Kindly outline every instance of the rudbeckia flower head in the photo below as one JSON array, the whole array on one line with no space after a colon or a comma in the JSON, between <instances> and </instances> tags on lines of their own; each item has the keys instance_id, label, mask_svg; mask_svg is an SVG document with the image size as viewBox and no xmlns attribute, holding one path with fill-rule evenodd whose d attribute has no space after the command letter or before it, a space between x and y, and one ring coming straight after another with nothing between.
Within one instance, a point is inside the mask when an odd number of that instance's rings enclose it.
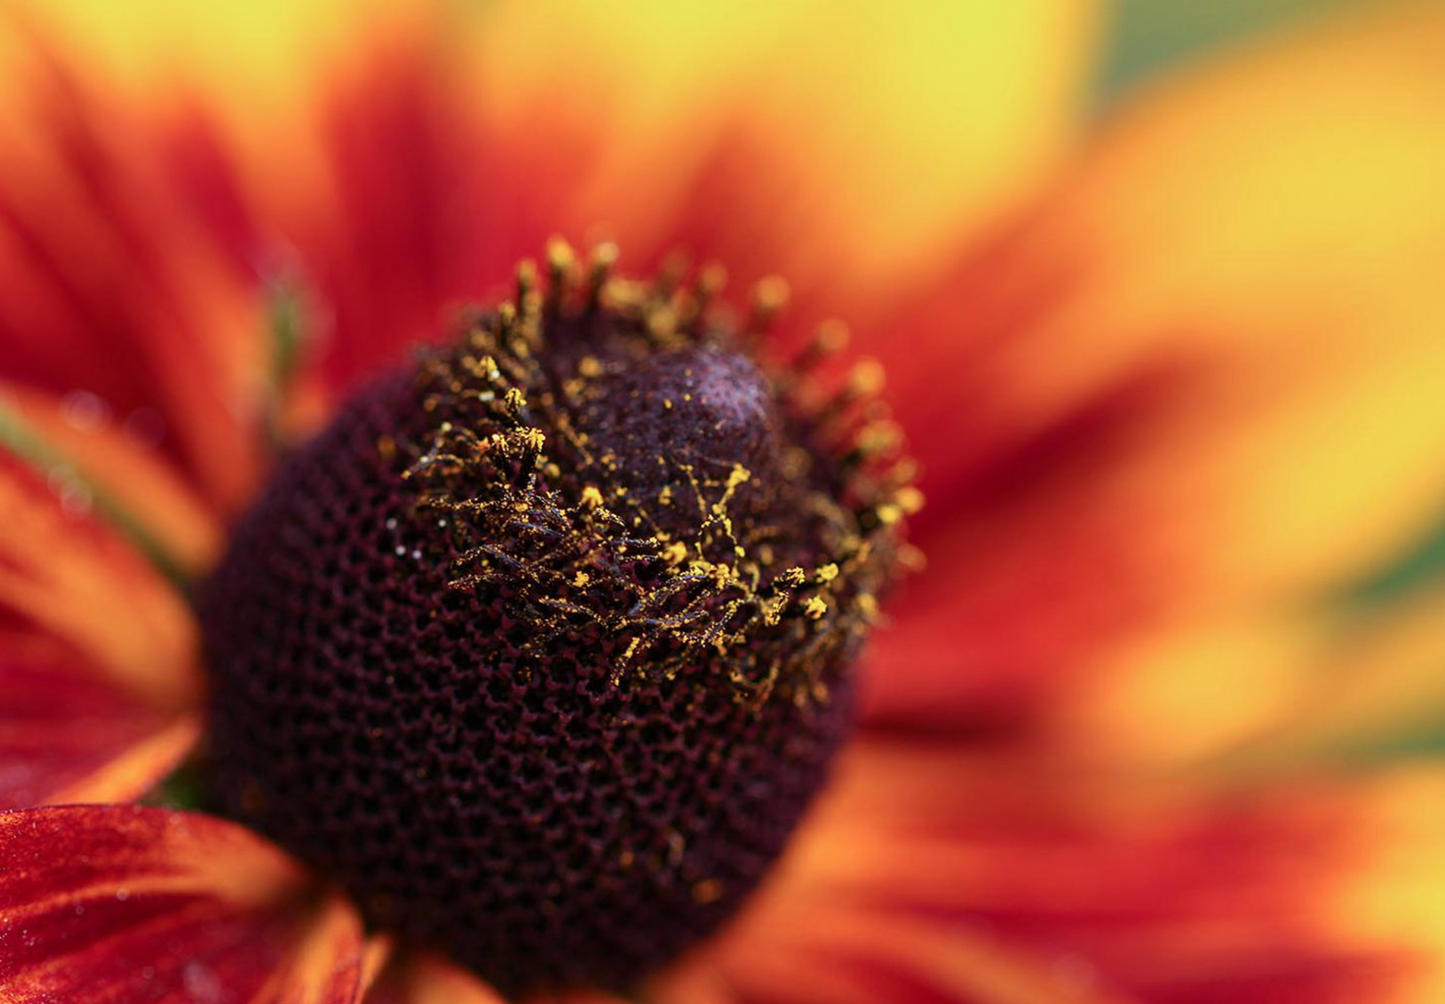
<instances>
[{"instance_id":1,"label":"rudbeckia flower head","mask_svg":"<svg viewBox=\"0 0 1445 1004\"><path fill-rule=\"evenodd\" d=\"M315 440L285 461L231 538L229 553L202 592L201 615L210 670L211 784L226 814L249 821L348 887L375 925L447 951L509 992L559 986L628 987L724 920L770 867L818 787L851 719L853 662L877 613L917 490L897 480L896 438L878 434L869 365L826 395L811 371L838 339L830 326L789 361L755 359L779 285L764 284L748 320L730 325L709 308L721 272L706 268L694 285L667 274L645 284L609 275L614 250L600 247L582 276L569 248L555 244L545 291L524 262L515 299L464 321L454 342L360 392Z\"/></svg>"}]
</instances>

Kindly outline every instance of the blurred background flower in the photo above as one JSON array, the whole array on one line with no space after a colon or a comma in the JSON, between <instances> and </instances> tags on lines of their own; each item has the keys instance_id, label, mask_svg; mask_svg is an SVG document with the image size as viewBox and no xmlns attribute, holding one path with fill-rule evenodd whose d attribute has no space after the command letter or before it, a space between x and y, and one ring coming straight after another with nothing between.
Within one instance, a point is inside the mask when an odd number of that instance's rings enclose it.
<instances>
[{"instance_id":1,"label":"blurred background flower","mask_svg":"<svg viewBox=\"0 0 1445 1004\"><path fill-rule=\"evenodd\" d=\"M0 17L0 388L0 626L0 786L6 806L135 798L193 740L194 627L172 587L208 569L278 446L303 439L358 382L438 332L449 307L494 296L551 234L621 244L626 270L651 271L676 247L726 263L739 289L779 272L794 294L776 338L796 346L827 316L847 318L857 351L884 361L893 414L911 438L929 505L912 526L929 566L900 589L868 654L859 736L774 876L736 921L646 990L665 1000L1089 1002L1445 1000L1445 776L1436 763L1445 724L1445 619L1442 613L1445 393L1445 5L1413 0L836 5L259 2L207 5L11 2ZM11 881L0 871L0 919L34 917L46 846L69 829L7 815ZM0 988L26 1002L68 965L83 933L39 953L0 926ZM185 835L93 822L142 841L129 867L161 861L228 903ZM244 845L275 888L291 888L290 864Z\"/></svg>"}]
</instances>

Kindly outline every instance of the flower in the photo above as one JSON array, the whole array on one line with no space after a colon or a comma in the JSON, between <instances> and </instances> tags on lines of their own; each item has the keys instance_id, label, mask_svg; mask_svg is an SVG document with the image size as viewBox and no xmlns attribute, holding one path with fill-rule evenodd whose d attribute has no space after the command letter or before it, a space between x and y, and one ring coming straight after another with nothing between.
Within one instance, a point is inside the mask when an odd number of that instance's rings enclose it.
<instances>
[{"instance_id":1,"label":"flower","mask_svg":"<svg viewBox=\"0 0 1445 1004\"><path fill-rule=\"evenodd\" d=\"M356 906L274 844L232 821L128 800L144 798L197 743L205 677L187 591L227 550L225 527L261 489L278 446L305 439L406 345L437 334L442 306L489 296L553 232L622 243L639 274L656 273L676 245L726 262L738 287L785 272L794 298L775 335L794 347L828 314L849 318L857 348L885 364L894 419L907 430L930 503L909 529L929 564L900 587L867 654L859 725L788 851L732 923L646 983L656 1000L1437 1001L1442 985L1441 772L1422 754L1438 743L1436 502L1442 332L1441 7L1411 2L1348 15L1164 83L1067 153L1071 72L1084 64L1090 10L1067 3L919 12L906 5L817 31L817 9L731 6L713 18L658 5L637 10L375 6L364 21L295 3L237 6L219 39L176 14L18 4L5 12L0 191L0 514L0 631L0 997L276 1001L489 1001L495 992L435 954L364 928ZM169 26L184 44L148 51Z\"/></svg>"}]
</instances>

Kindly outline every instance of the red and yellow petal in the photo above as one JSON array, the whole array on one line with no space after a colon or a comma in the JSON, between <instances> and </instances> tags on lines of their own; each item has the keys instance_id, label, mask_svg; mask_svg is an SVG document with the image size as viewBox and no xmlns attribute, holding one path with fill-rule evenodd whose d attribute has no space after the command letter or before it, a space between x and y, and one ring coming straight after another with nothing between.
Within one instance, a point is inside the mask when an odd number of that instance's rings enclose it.
<instances>
[{"instance_id":1,"label":"red and yellow petal","mask_svg":"<svg viewBox=\"0 0 1445 1004\"><path fill-rule=\"evenodd\" d=\"M304 285L313 296L306 322L322 341L331 382L344 384L394 358L400 347L435 331L448 301L492 294L520 256L533 255L554 230L582 240L619 236L635 265L647 266L677 241L701 255L726 257L741 283L780 270L805 294L828 286L837 312L865 283L876 295L942 243L997 212L1058 156L1078 125L1077 85L1087 71L1099 17L1095 4L1032 0L1000 10L951 9L924 2L840 18L824 5L735 4L713 16L672 4L543 6L370 3L341 17L333 2L237 4L204 14L235 25L222 46L209 46L194 14L151 2L121 18L102 3L25 4L28 17L49 27L61 49L149 106L184 202L234 254L268 262L275 278Z\"/></svg>"},{"instance_id":2,"label":"red and yellow petal","mask_svg":"<svg viewBox=\"0 0 1445 1004\"><path fill-rule=\"evenodd\" d=\"M201 686L195 663L196 632L182 600L137 550L87 511L87 499L68 484L46 485L32 468L0 452L0 565L0 716L0 808L60 800L125 800L142 794L169 773L191 747L196 735L195 709Z\"/></svg>"},{"instance_id":3,"label":"red and yellow petal","mask_svg":"<svg viewBox=\"0 0 1445 1004\"><path fill-rule=\"evenodd\" d=\"M51 471L52 485L42 481L40 472L0 451L0 522L7 530L0 538L0 627L17 633L56 639L86 659L102 677L168 711L192 706L200 688L195 668L196 631L183 600L130 543L96 519L82 490Z\"/></svg>"},{"instance_id":4,"label":"red and yellow petal","mask_svg":"<svg viewBox=\"0 0 1445 1004\"><path fill-rule=\"evenodd\" d=\"M364 950L360 920L347 904L314 888L305 872L277 849L239 827L213 818L153 808L105 806L64 806L0 813L0 998L9 1004L83 998L96 1001L165 1001L226 1000L241 1004L337 1004L354 1001L360 983Z\"/></svg>"},{"instance_id":5,"label":"red and yellow petal","mask_svg":"<svg viewBox=\"0 0 1445 1004\"><path fill-rule=\"evenodd\" d=\"M711 988L712 999L753 1001L864 1000L883 994L1004 1004L1147 1002L1158 1004L1241 1004L1285 1001L1306 1004L1346 999L1420 1003L1437 999L1445 973L1445 908L1435 894L1443 877L1431 851L1445 835L1445 773L1433 768L1330 780L1294 780L1267 790L1234 791L1196 799L1060 767L1030 755L871 741L855 746L840 765L838 778L774 878L736 924L662 982L664 1000Z\"/></svg>"},{"instance_id":6,"label":"red and yellow petal","mask_svg":"<svg viewBox=\"0 0 1445 1004\"><path fill-rule=\"evenodd\" d=\"M220 515L182 474L156 450L161 420L159 412L151 411L119 420L100 397L79 389L63 396L12 386L0 392L0 443L24 455L33 467L67 469L72 490L86 493L107 521L128 536L162 569L177 576L191 577L209 567L221 547Z\"/></svg>"},{"instance_id":7,"label":"red and yellow petal","mask_svg":"<svg viewBox=\"0 0 1445 1004\"><path fill-rule=\"evenodd\" d=\"M1445 435L1445 403L1436 386L1445 364L1445 301L1438 263L1445 254L1445 212L1432 194L1445 174L1444 77L1437 55L1445 39L1445 11L1437 4L1399 3L1250 50L1162 88L1116 118L1036 208L956 266L945 282L891 322L914 337L881 344L900 413L926 466L929 506L918 526L932 567L898 606L899 625L921 630L880 647L879 710L902 715L913 704L965 708L980 695L1001 692L1027 702L1045 693L1061 708L1078 700L1049 689L1083 667L1106 675L1124 646L1145 687L1195 686L1194 672L1214 674L1216 696L1193 710L1197 719L1253 699L1261 650L1294 645L1275 618L1306 615L1306 633L1327 627L1319 599L1405 546L1437 520L1445 483L1437 446ZM1135 721L1159 721L1162 745L1173 719L1132 704ZM929 625L953 623L962 653Z\"/></svg>"},{"instance_id":8,"label":"red and yellow petal","mask_svg":"<svg viewBox=\"0 0 1445 1004\"><path fill-rule=\"evenodd\" d=\"M0 188L0 284L7 290L0 312L0 386L43 392L57 400L74 393L95 395L117 423L155 441L154 454L173 465L210 506L235 506L254 485L261 454L269 342L254 278L241 273L203 227L168 175L150 110L122 100L107 78L63 49L44 19L17 5L0 16L0 156L7 166Z\"/></svg>"},{"instance_id":9,"label":"red and yellow petal","mask_svg":"<svg viewBox=\"0 0 1445 1004\"><path fill-rule=\"evenodd\" d=\"M7 650L0 657L0 690L5 696L0 708L0 808L82 801L126 802L147 792L185 757L198 737L199 725L194 715L168 716L101 679L79 657L62 653L45 654L41 645L24 652L21 639L7 638Z\"/></svg>"}]
</instances>

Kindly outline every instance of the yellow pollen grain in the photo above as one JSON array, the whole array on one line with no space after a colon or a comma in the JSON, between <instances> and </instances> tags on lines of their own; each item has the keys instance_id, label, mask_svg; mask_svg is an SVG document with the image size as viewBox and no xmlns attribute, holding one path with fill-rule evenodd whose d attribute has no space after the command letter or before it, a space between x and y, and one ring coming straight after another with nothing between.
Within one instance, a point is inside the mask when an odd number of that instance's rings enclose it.
<instances>
[{"instance_id":1,"label":"yellow pollen grain","mask_svg":"<svg viewBox=\"0 0 1445 1004\"><path fill-rule=\"evenodd\" d=\"M890 526L897 524L903 517L903 510L899 505L892 503L886 503L876 508L877 516L879 520L883 525Z\"/></svg>"},{"instance_id":2,"label":"yellow pollen grain","mask_svg":"<svg viewBox=\"0 0 1445 1004\"><path fill-rule=\"evenodd\" d=\"M672 504L673 498L673 491L671 485L663 487L659 493L658 500L661 505L667 506Z\"/></svg>"},{"instance_id":3,"label":"yellow pollen grain","mask_svg":"<svg viewBox=\"0 0 1445 1004\"><path fill-rule=\"evenodd\" d=\"M590 575L586 572L582 571L578 571L572 581L572 585L579 588L585 586L590 580Z\"/></svg>"},{"instance_id":4,"label":"yellow pollen grain","mask_svg":"<svg viewBox=\"0 0 1445 1004\"><path fill-rule=\"evenodd\" d=\"M912 486L906 486L895 493L893 500L905 514L912 515L917 514L923 507L925 503L925 497L920 490Z\"/></svg>"},{"instance_id":5,"label":"yellow pollen grain","mask_svg":"<svg viewBox=\"0 0 1445 1004\"><path fill-rule=\"evenodd\" d=\"M675 566L686 560L687 554L687 548L685 544L679 541L671 544L662 551L662 556L671 566Z\"/></svg>"},{"instance_id":6,"label":"yellow pollen grain","mask_svg":"<svg viewBox=\"0 0 1445 1004\"><path fill-rule=\"evenodd\" d=\"M511 412L516 413L521 411L526 407L527 401L525 393L519 388L513 387L507 391L504 400L507 407Z\"/></svg>"},{"instance_id":7,"label":"yellow pollen grain","mask_svg":"<svg viewBox=\"0 0 1445 1004\"><path fill-rule=\"evenodd\" d=\"M590 378L594 378L600 375L602 371L602 365L597 357L590 355L586 355L581 358L578 363L578 373L584 377Z\"/></svg>"},{"instance_id":8,"label":"yellow pollen grain","mask_svg":"<svg viewBox=\"0 0 1445 1004\"><path fill-rule=\"evenodd\" d=\"M548 240L545 253L550 268L557 272L570 268L575 260L575 253L571 245L563 238L555 236Z\"/></svg>"},{"instance_id":9,"label":"yellow pollen grain","mask_svg":"<svg viewBox=\"0 0 1445 1004\"><path fill-rule=\"evenodd\" d=\"M804 606L804 612L807 617L814 620L818 620L826 615L828 608L827 603L822 597L814 596L807 601Z\"/></svg>"},{"instance_id":10,"label":"yellow pollen grain","mask_svg":"<svg viewBox=\"0 0 1445 1004\"><path fill-rule=\"evenodd\" d=\"M836 563L828 563L821 567L817 571L817 578L820 583L826 584L830 583L836 579L839 573L839 569Z\"/></svg>"},{"instance_id":11,"label":"yellow pollen grain","mask_svg":"<svg viewBox=\"0 0 1445 1004\"><path fill-rule=\"evenodd\" d=\"M581 495L581 504L589 510L595 510L603 504L603 497L599 489L594 486L589 485L583 488Z\"/></svg>"},{"instance_id":12,"label":"yellow pollen grain","mask_svg":"<svg viewBox=\"0 0 1445 1004\"><path fill-rule=\"evenodd\" d=\"M858 363L849 376L849 394L860 397L872 397L882 391L885 381L885 372L883 366L875 359L867 359Z\"/></svg>"}]
</instances>

